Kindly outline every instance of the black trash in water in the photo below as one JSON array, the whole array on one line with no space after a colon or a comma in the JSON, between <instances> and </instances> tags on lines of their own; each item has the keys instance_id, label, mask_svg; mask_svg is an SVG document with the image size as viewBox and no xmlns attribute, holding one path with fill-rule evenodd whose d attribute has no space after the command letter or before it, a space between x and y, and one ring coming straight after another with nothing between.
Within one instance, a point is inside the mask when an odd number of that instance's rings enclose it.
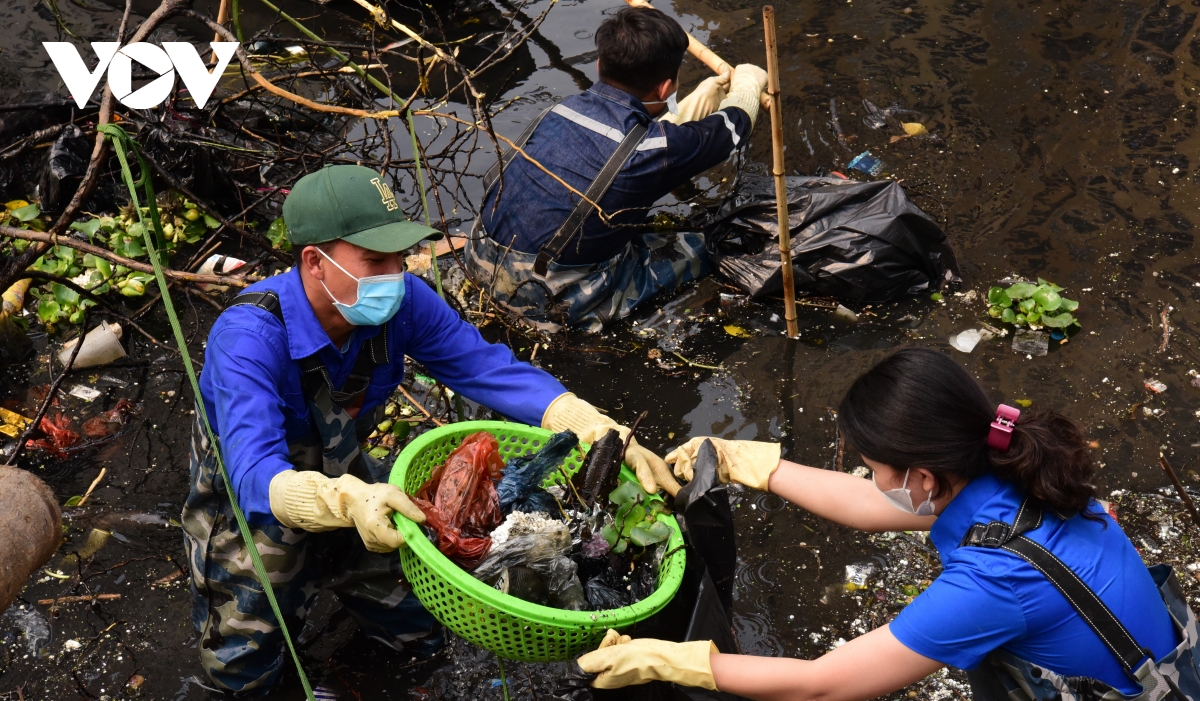
<instances>
[{"instance_id":1,"label":"black trash in water","mask_svg":"<svg viewBox=\"0 0 1200 701\"><path fill-rule=\"evenodd\" d=\"M815 177L787 177L786 181L795 287L799 293L826 296L857 303L883 302L908 294L939 290L946 282L957 283L960 279L956 258L944 233L933 219L913 203L895 180L867 182ZM706 229L707 247L720 273L754 298L782 293L782 266L780 260L774 182L769 176L745 175L734 193L723 203Z\"/></svg>"}]
</instances>

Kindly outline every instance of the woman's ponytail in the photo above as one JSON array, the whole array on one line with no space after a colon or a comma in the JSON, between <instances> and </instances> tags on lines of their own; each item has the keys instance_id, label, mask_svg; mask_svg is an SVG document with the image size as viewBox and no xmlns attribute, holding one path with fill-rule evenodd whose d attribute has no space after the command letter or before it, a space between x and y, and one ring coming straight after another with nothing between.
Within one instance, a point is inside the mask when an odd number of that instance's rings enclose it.
<instances>
[{"instance_id":1,"label":"woman's ponytail","mask_svg":"<svg viewBox=\"0 0 1200 701\"><path fill-rule=\"evenodd\" d=\"M986 442L998 409L974 377L950 357L930 349L904 348L888 356L854 382L839 406L838 423L850 444L866 457L898 469L925 468L938 480L934 498L945 492L953 482L966 482L989 472L1016 485L1022 493L1039 501L1043 508L1066 517L1078 512L1089 518L1086 508L1096 489L1090 482L1096 470L1081 430L1070 418L1056 412L1037 408L1023 410L1014 429L1008 451L989 449Z\"/></svg>"},{"instance_id":2,"label":"woman's ponytail","mask_svg":"<svg viewBox=\"0 0 1200 701\"><path fill-rule=\"evenodd\" d=\"M1013 432L1011 443L1007 451L990 450L988 457L992 473L1017 485L1021 492L1037 500L1044 508L1065 516L1084 511L1089 502L1095 495L1095 487L1091 483L1096 467L1079 426L1069 418L1052 410L1034 408L1023 411Z\"/></svg>"}]
</instances>

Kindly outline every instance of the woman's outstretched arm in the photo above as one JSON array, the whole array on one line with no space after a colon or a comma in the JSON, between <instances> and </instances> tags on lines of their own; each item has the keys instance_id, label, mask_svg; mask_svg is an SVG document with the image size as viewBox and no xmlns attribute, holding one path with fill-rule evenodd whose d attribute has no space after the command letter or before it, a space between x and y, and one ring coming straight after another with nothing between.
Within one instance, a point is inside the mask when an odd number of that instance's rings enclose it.
<instances>
[{"instance_id":1,"label":"woman's outstretched arm","mask_svg":"<svg viewBox=\"0 0 1200 701\"><path fill-rule=\"evenodd\" d=\"M871 481L846 473L804 466L781 459L778 467L770 477L769 491L825 519L859 530L871 532L929 530L935 520L933 516L918 516L896 509Z\"/></svg>"},{"instance_id":2,"label":"woman's outstretched arm","mask_svg":"<svg viewBox=\"0 0 1200 701\"><path fill-rule=\"evenodd\" d=\"M806 660L713 653L710 659L715 686L721 691L757 701L864 701L901 689L939 670L943 664L914 652L899 642L885 625L847 643L816 660Z\"/></svg>"}]
</instances>

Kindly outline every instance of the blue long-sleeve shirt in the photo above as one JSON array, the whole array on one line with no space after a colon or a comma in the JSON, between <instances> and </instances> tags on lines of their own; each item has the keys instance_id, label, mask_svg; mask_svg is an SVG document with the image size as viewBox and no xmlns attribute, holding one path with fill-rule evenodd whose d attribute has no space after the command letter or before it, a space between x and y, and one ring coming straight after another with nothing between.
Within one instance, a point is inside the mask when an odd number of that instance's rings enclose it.
<instances>
[{"instance_id":1,"label":"blue long-sleeve shirt","mask_svg":"<svg viewBox=\"0 0 1200 701\"><path fill-rule=\"evenodd\" d=\"M233 306L220 315L210 331L200 388L214 432L219 436L224 460L241 507L251 524L277 523L269 505L269 484L275 475L290 468L288 443L315 431L301 387L300 360L315 353L328 369L334 386L340 386L351 373L363 343L381 332L387 333L392 364L375 368L359 414L364 417L389 397L403 378L405 355L421 363L435 378L462 395L518 421L539 426L547 405L567 390L551 375L516 359L508 347L484 342L477 329L464 321L420 279L405 275L405 297L397 314L382 327L358 327L343 352L336 348L318 321L305 294L297 269L250 286L247 291L273 291L278 295L286 329L271 313L250 305Z\"/></svg>"},{"instance_id":2,"label":"blue long-sleeve shirt","mask_svg":"<svg viewBox=\"0 0 1200 701\"><path fill-rule=\"evenodd\" d=\"M727 159L747 138L752 126L748 115L739 107L727 107L705 118L680 125L652 119L639 99L606 83L598 83L585 92L568 97L544 117L524 147L525 152L580 192L585 192L626 133L636 124L649 125L646 135L598 204L613 217L611 227L593 213L585 219L581 238L572 241L558 259L559 264L578 265L602 262L618 254L628 241L646 232L624 226L643 222L647 211L656 201L695 176ZM502 189L498 180L488 192L483 209L483 226L493 240L516 251L536 254L566 220L579 198L519 154L504 171Z\"/></svg>"}]
</instances>

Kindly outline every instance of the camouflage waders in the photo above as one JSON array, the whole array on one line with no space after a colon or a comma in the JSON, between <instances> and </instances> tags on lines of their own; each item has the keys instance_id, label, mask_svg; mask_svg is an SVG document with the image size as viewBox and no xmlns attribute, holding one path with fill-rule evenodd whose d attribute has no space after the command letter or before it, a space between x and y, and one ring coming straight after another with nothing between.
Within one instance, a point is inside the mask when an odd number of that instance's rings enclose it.
<instances>
[{"instance_id":1,"label":"camouflage waders","mask_svg":"<svg viewBox=\"0 0 1200 701\"><path fill-rule=\"evenodd\" d=\"M1179 642L1175 648L1156 661L1149 649L1141 646L1095 593L1048 549L1023 535L1041 525L1043 514L1027 500L1021 507L1013 523L996 522L972 525L962 542L963 546L1004 549L1025 559L1058 589L1119 660L1126 673L1142 690L1132 694L1124 693L1099 680L1086 677L1066 677L1000 649L992 652L978 667L967 672L975 701L1200 701L1200 660L1197 655L1200 633L1196 617L1188 605L1172 567L1161 564L1149 567L1150 573L1168 610Z\"/></svg>"},{"instance_id":2,"label":"camouflage waders","mask_svg":"<svg viewBox=\"0 0 1200 701\"><path fill-rule=\"evenodd\" d=\"M286 663L285 642L245 548L205 430L198 422L194 426L190 457L190 491L182 515L193 597L193 623L198 631L201 662L210 679L221 688L236 691L267 690L277 682ZM443 643L441 628L410 591L394 553L369 553L354 528L315 533L274 524L253 527L253 537L290 630L297 634L320 589L331 590L366 635L397 649L405 647L421 655L435 652ZM310 435L289 445L289 460L296 470L316 469L334 478L348 472L372 483L387 481L387 467L359 450L360 441L375 425L376 413L353 420L344 408L360 405L374 367L389 362L386 334L380 333L364 345L350 377L342 387L334 390L324 367L312 357L302 360L304 391L315 427ZM254 304L280 317L278 298L270 292L241 294L232 304Z\"/></svg>"},{"instance_id":3,"label":"camouflage waders","mask_svg":"<svg viewBox=\"0 0 1200 701\"><path fill-rule=\"evenodd\" d=\"M554 333L566 326L580 325L589 333L598 333L606 323L629 315L635 307L707 274L712 267L700 233L648 234L629 242L618 255L606 261L590 265L562 265L552 261L544 278L533 270L537 255L507 250L477 227L465 246L467 266L477 283L492 292L496 301L533 322L539 329Z\"/></svg>"}]
</instances>

